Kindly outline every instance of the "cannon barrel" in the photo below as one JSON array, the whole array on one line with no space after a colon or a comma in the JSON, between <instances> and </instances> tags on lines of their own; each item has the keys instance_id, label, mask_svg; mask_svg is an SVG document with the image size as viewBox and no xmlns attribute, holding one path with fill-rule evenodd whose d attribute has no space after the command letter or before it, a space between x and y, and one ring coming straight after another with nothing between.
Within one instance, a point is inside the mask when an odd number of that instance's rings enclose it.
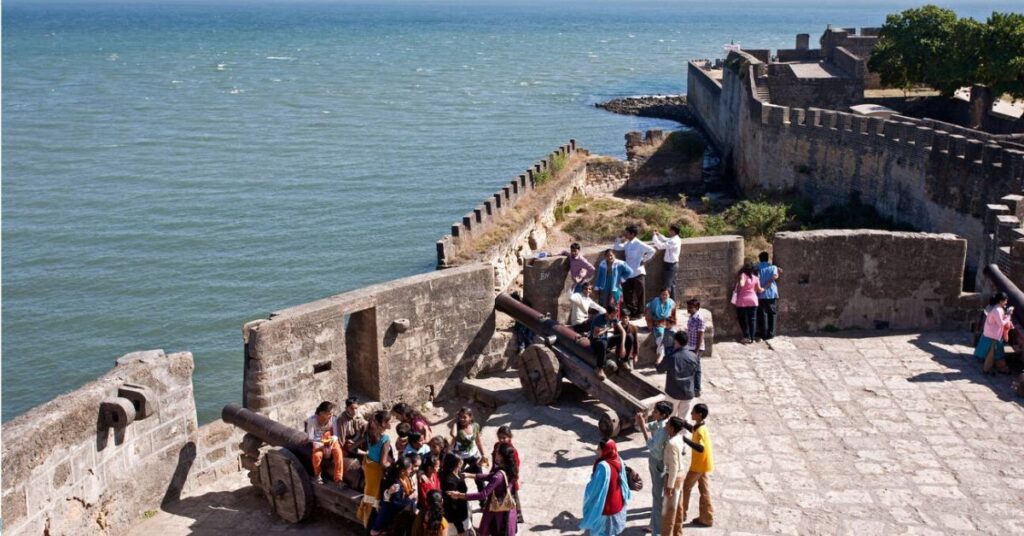
<instances>
[{"instance_id":1,"label":"cannon barrel","mask_svg":"<svg viewBox=\"0 0 1024 536\"><path fill-rule=\"evenodd\" d=\"M301 431L287 426L260 414L233 403L225 405L222 411L222 418L225 422L236 426L270 445L286 448L296 453L309 457L311 453L311 445L306 434Z\"/></svg>"},{"instance_id":2,"label":"cannon barrel","mask_svg":"<svg viewBox=\"0 0 1024 536\"><path fill-rule=\"evenodd\" d=\"M997 289L1003 292L1007 295L1009 303L1014 306L1014 316L1018 323L1024 326L1024 293L1013 283L1002 272L996 264L989 264L983 269L983 273L993 284Z\"/></svg>"},{"instance_id":3,"label":"cannon barrel","mask_svg":"<svg viewBox=\"0 0 1024 536\"><path fill-rule=\"evenodd\" d=\"M545 337L552 336L567 350L589 362L593 361L589 339L576 333L571 329L549 318L532 308L504 293L500 293L495 299L495 305L496 309L505 313L527 326L531 331Z\"/></svg>"}]
</instances>

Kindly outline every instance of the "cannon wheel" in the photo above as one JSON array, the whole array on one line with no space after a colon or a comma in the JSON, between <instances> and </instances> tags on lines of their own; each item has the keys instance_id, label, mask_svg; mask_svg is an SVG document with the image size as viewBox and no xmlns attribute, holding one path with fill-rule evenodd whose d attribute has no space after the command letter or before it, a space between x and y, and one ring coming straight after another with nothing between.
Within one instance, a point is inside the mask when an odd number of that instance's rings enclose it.
<instances>
[{"instance_id":1,"label":"cannon wheel","mask_svg":"<svg viewBox=\"0 0 1024 536\"><path fill-rule=\"evenodd\" d=\"M617 436L621 430L620 421L617 413L614 410L606 409L600 418L598 424L602 437L613 438Z\"/></svg>"},{"instance_id":2,"label":"cannon wheel","mask_svg":"<svg viewBox=\"0 0 1024 536\"><path fill-rule=\"evenodd\" d=\"M312 512L314 505L313 489L311 479L300 460L290 451L283 448L267 451L258 466L260 485L274 512L283 519L292 523L299 523L308 517Z\"/></svg>"},{"instance_id":3,"label":"cannon wheel","mask_svg":"<svg viewBox=\"0 0 1024 536\"><path fill-rule=\"evenodd\" d=\"M561 394L562 387L561 376L561 367L557 357L552 350L542 345L536 344L526 347L521 356L521 361L518 373L522 387L528 399L534 404L545 405L555 402Z\"/></svg>"}]
</instances>

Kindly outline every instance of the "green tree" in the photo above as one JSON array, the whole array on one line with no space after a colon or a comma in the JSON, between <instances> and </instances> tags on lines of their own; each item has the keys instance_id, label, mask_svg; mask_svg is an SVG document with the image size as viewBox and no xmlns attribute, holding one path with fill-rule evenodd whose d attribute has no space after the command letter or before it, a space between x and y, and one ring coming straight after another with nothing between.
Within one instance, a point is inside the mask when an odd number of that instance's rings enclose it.
<instances>
[{"instance_id":1,"label":"green tree","mask_svg":"<svg viewBox=\"0 0 1024 536\"><path fill-rule=\"evenodd\" d=\"M869 68L879 74L883 85L906 89L922 84L934 87L946 94L951 94L958 88L969 84L972 77L971 58L970 51L978 49L967 45L979 41L979 23L970 19L959 20L952 10L929 5L888 16L879 33L879 38L869 59Z\"/></svg>"},{"instance_id":2,"label":"green tree","mask_svg":"<svg viewBox=\"0 0 1024 536\"><path fill-rule=\"evenodd\" d=\"M978 70L977 82L989 86L996 97L1003 94L1009 94L1015 98L1024 98L1024 13L1002 13L994 12L985 25L983 38L980 42L982 60Z\"/></svg>"}]
</instances>

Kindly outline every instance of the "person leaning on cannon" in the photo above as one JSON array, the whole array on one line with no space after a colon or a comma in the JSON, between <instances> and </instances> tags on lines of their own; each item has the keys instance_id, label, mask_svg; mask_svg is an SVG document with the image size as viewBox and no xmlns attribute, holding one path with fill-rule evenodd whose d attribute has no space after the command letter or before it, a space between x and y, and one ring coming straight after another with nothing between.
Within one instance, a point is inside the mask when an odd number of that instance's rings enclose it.
<instances>
[{"instance_id":1,"label":"person leaning on cannon","mask_svg":"<svg viewBox=\"0 0 1024 536\"><path fill-rule=\"evenodd\" d=\"M324 401L316 409L315 414L308 418L306 424L306 430L308 438L312 445L312 464L315 478L318 483L324 483L321 473L323 459L330 459L333 463L332 479L336 482L341 482L344 467L343 456L337 419L333 414L335 407L333 403Z\"/></svg>"}]
</instances>

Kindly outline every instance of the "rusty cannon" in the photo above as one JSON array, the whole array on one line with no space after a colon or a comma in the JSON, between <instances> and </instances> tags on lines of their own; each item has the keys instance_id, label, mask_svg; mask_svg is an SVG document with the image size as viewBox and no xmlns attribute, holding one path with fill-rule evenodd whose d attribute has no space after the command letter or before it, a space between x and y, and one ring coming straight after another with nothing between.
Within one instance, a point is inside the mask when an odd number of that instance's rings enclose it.
<instances>
[{"instance_id":1,"label":"rusty cannon","mask_svg":"<svg viewBox=\"0 0 1024 536\"><path fill-rule=\"evenodd\" d=\"M357 521L356 511L363 497L360 487L358 491L343 484L326 481L322 484L313 482L311 457L312 445L305 433L235 404L228 404L222 410L222 420L247 432L245 442L253 443L253 438L274 448L260 448L260 455L254 467L250 469L250 481L262 490L268 501L273 512L283 519L297 524L309 517L316 506L352 521ZM346 470L346 476L352 471Z\"/></svg>"},{"instance_id":2,"label":"rusty cannon","mask_svg":"<svg viewBox=\"0 0 1024 536\"><path fill-rule=\"evenodd\" d=\"M1006 294L1009 302L1014 308L1014 317L1019 324L1024 325L1024 294L1000 269L997 264L989 264L983 268L983 273L996 288Z\"/></svg>"},{"instance_id":3,"label":"rusty cannon","mask_svg":"<svg viewBox=\"0 0 1024 536\"><path fill-rule=\"evenodd\" d=\"M598 423L602 434L607 437L615 437L622 429L633 426L633 417L638 411L648 415L656 402L667 399L666 394L634 371L621 368L603 380L596 373L596 361L587 338L506 294L502 293L495 298L496 309L512 317L537 334L541 342L528 347L522 352L519 378L526 395L534 404L550 404L560 396L563 377L597 399L605 406Z\"/></svg>"}]
</instances>

